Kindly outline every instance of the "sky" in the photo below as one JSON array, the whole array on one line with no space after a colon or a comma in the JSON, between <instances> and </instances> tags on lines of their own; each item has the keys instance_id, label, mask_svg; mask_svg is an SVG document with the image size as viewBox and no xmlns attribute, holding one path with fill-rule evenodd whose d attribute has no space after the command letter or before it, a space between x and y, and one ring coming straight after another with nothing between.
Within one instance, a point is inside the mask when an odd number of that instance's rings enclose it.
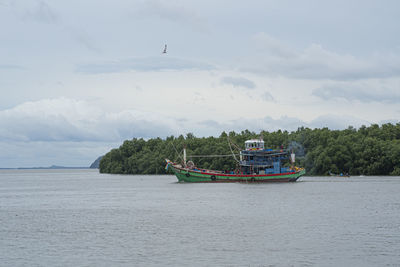
<instances>
[{"instance_id":1,"label":"sky","mask_svg":"<svg viewBox=\"0 0 400 267\"><path fill-rule=\"evenodd\" d=\"M247 1L133 0L97 1L0 0L0 168L8 168L57 165L68 166L88 166L99 156L120 145L127 139L175 136L193 133L197 136L219 136L221 132L249 130L256 131L295 130L299 127L342 129L353 126L400 122L400 1L345 0L330 1L320 0L288 1L251 0ZM167 54L161 53L167 43Z\"/></svg>"}]
</instances>

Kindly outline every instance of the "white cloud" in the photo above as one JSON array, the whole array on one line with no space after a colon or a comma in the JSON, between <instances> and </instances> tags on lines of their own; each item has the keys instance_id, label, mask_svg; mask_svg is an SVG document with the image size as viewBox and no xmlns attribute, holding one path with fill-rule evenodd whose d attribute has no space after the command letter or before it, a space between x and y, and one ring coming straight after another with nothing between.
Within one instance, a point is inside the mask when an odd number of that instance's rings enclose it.
<instances>
[{"instance_id":1,"label":"white cloud","mask_svg":"<svg viewBox=\"0 0 400 267\"><path fill-rule=\"evenodd\" d=\"M221 79L221 83L224 84L231 85L234 87L238 87L248 89L254 89L256 86L254 82L248 79L241 77L224 77Z\"/></svg>"},{"instance_id":2,"label":"white cloud","mask_svg":"<svg viewBox=\"0 0 400 267\"><path fill-rule=\"evenodd\" d=\"M367 103L374 102L378 102L391 104L400 103L400 90L394 89L396 85L391 85L389 86L385 83L381 81L371 81L367 82L360 82L356 83L352 82L343 82L331 83L318 88L313 90L312 94L322 99L329 101L358 101Z\"/></svg>"},{"instance_id":3,"label":"white cloud","mask_svg":"<svg viewBox=\"0 0 400 267\"><path fill-rule=\"evenodd\" d=\"M53 49L60 49L68 45L68 53L71 53L71 45L67 43L70 39L89 50L96 52L101 51L99 49L86 29L85 23L78 21L75 14L73 19L68 20L68 16L63 16L62 12L62 8L57 8L57 3L53 2L49 5L48 1L38 0L32 1L14 1L7 5L8 9L8 13L14 14L18 21L12 23L18 25L20 21L24 22L22 28L18 29L19 26L14 26L16 29L15 34L21 34L17 31L20 30L26 32L26 38L31 38L29 41L30 45L34 44L38 42L43 50L51 51ZM53 44L57 42L57 46ZM36 24L43 24L41 25L34 25ZM56 47L51 47L52 45Z\"/></svg>"},{"instance_id":4,"label":"white cloud","mask_svg":"<svg viewBox=\"0 0 400 267\"><path fill-rule=\"evenodd\" d=\"M354 89L335 87L323 87L325 88L320 88L313 91L313 95L314 95L326 100L330 100L335 99L335 100L342 99L352 101L357 100L363 102L372 102L376 101L377 102L396 103L400 103L400 95L396 92L388 92L381 90L377 91L360 88L361 89Z\"/></svg>"},{"instance_id":5,"label":"white cloud","mask_svg":"<svg viewBox=\"0 0 400 267\"><path fill-rule=\"evenodd\" d=\"M271 56L278 58L286 58L288 59L296 57L298 53L295 49L287 45L283 42L276 38L263 32L261 32L254 35L253 39L258 51L264 54L265 53Z\"/></svg>"},{"instance_id":6,"label":"white cloud","mask_svg":"<svg viewBox=\"0 0 400 267\"><path fill-rule=\"evenodd\" d=\"M199 125L208 127L218 135L221 131L226 131L228 132L233 130L239 132L246 129L257 132L263 130L271 132L279 130L296 131L299 127L320 128L327 127L331 129L338 130L346 129L350 126L357 127L364 125L370 125L371 123L365 120L352 116L329 114L324 114L310 121L304 121L296 117L282 116L275 119L269 116L266 116L262 118L253 119L247 118L242 118L231 120L221 123L214 120L201 121Z\"/></svg>"},{"instance_id":7,"label":"white cloud","mask_svg":"<svg viewBox=\"0 0 400 267\"><path fill-rule=\"evenodd\" d=\"M221 78L221 84L224 85L230 85L234 87L242 90L247 91L247 96L252 99L255 100L262 100L267 102L271 102L275 101L275 100L271 93L267 91L260 89L256 90L256 85L253 81L246 78L240 77L224 76L226 77Z\"/></svg>"},{"instance_id":8,"label":"white cloud","mask_svg":"<svg viewBox=\"0 0 400 267\"><path fill-rule=\"evenodd\" d=\"M58 16L50 6L44 1L37 1L35 6L31 9L26 11L26 12L22 18L30 20L29 19L43 23L50 24L56 23L58 20Z\"/></svg>"},{"instance_id":9,"label":"white cloud","mask_svg":"<svg viewBox=\"0 0 400 267\"><path fill-rule=\"evenodd\" d=\"M186 59L182 58L170 57L167 55L161 55L157 57L140 57L117 61L82 65L78 66L76 71L79 73L93 74L108 73L114 73L130 71L140 71L144 72L153 71L167 71L172 70L172 71L195 70L209 70L214 69L214 66L210 64L194 60Z\"/></svg>"},{"instance_id":10,"label":"white cloud","mask_svg":"<svg viewBox=\"0 0 400 267\"><path fill-rule=\"evenodd\" d=\"M363 125L367 126L371 124L371 122L358 118L354 116L346 115L342 115L326 114L318 117L307 124L306 125L311 128L320 128L327 127L334 130L340 130L348 128L350 126L357 128Z\"/></svg>"},{"instance_id":11,"label":"white cloud","mask_svg":"<svg viewBox=\"0 0 400 267\"><path fill-rule=\"evenodd\" d=\"M0 70L18 70L25 69L21 66L12 64L0 64Z\"/></svg>"},{"instance_id":12,"label":"white cloud","mask_svg":"<svg viewBox=\"0 0 400 267\"><path fill-rule=\"evenodd\" d=\"M149 19L153 21L155 18L170 22L176 23L184 26L188 26L197 31L203 32L208 30L208 24L206 19L202 18L198 12L194 9L185 1L178 2L154 0L147 0L135 6L134 14L135 18L145 19Z\"/></svg>"},{"instance_id":13,"label":"white cloud","mask_svg":"<svg viewBox=\"0 0 400 267\"><path fill-rule=\"evenodd\" d=\"M80 142L91 141L106 142L116 142L137 137L149 138L183 134L189 132L202 135L217 135L223 130L231 131L248 129L257 131L261 129L272 131L280 129L294 130L301 126L320 127L346 128L350 125L358 126L366 122L350 116L336 116L330 115L322 116L308 123L297 118L284 116L277 119L267 116L263 118L241 118L219 122L215 120L198 121L194 120L184 120L184 118L173 118L156 113L133 110L127 110L119 112L106 112L87 102L64 98L57 99L46 99L34 102L26 102L11 109L0 111L0 141L47 142Z\"/></svg>"},{"instance_id":14,"label":"white cloud","mask_svg":"<svg viewBox=\"0 0 400 267\"><path fill-rule=\"evenodd\" d=\"M99 108L91 105L87 102L64 98L57 99L46 99L34 102L26 102L11 109L0 111L0 140L24 141L118 141L132 138L136 136L145 137L153 137L159 135L166 136L175 132L171 129L172 123L166 124L167 118L154 114L131 110L121 112L111 113L104 112Z\"/></svg>"},{"instance_id":15,"label":"white cloud","mask_svg":"<svg viewBox=\"0 0 400 267\"><path fill-rule=\"evenodd\" d=\"M261 97L263 100L268 102L275 101L274 97L268 92L263 92L261 95Z\"/></svg>"},{"instance_id":16,"label":"white cloud","mask_svg":"<svg viewBox=\"0 0 400 267\"><path fill-rule=\"evenodd\" d=\"M332 129L344 129L351 125L357 127L370 124L370 122L351 116L326 114L308 122L295 117L282 116L278 118L268 116L257 118L240 118L222 121L217 119L199 120L183 118L173 118L157 113L134 110L126 110L118 112L108 112L88 102L65 98L47 99L34 102L27 102L10 109L0 111L0 167L22 167L60 165L69 166L87 166L99 156L107 152L113 147L117 147L125 140L136 138L166 137L172 135L176 136L190 132L198 136L217 136L223 131L234 131L239 132L246 129L257 132L261 130L274 131L279 129L292 131L302 126L309 127L328 127Z\"/></svg>"},{"instance_id":17,"label":"white cloud","mask_svg":"<svg viewBox=\"0 0 400 267\"><path fill-rule=\"evenodd\" d=\"M21 146L41 142L54 145L63 142L120 142L133 136L151 137L193 132L197 135L217 135L223 130L250 128L273 130L280 127L294 129L299 125L323 125L356 124L344 120L348 115L375 122L399 117L400 60L397 3L365 3L359 0L352 3L349 10L347 1L331 4L309 3L255 1L250 4L243 2L232 4L225 1L144 0L124 1L98 1L0 0L0 36L2 48L0 52L0 95L0 111L0 142L20 142ZM326 114L344 114L343 118L338 119L326 117L313 122L316 116ZM164 43L168 44L168 55L161 55ZM372 19L370 10L376 10ZM89 103L80 99L92 99Z\"/></svg>"},{"instance_id":18,"label":"white cloud","mask_svg":"<svg viewBox=\"0 0 400 267\"><path fill-rule=\"evenodd\" d=\"M271 75L278 75L291 78L306 79L312 79L353 80L369 78L383 78L400 76L400 56L392 54L385 54L373 55L367 58L358 58L349 54L341 54L330 51L324 48L319 44L312 44L302 50L293 48L281 41L265 33L259 33L254 36L254 42L258 49L257 56L249 61L246 66L242 67L242 70L246 71Z\"/></svg>"}]
</instances>

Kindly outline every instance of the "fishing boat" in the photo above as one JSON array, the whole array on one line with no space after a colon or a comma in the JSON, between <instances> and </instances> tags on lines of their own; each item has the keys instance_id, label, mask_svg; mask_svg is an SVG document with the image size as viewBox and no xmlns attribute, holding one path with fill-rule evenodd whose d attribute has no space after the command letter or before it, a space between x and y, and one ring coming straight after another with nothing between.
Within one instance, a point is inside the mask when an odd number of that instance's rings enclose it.
<instances>
[{"instance_id":1,"label":"fishing boat","mask_svg":"<svg viewBox=\"0 0 400 267\"><path fill-rule=\"evenodd\" d=\"M237 169L230 171L222 171L205 169L198 167L191 161L187 161L186 149L183 150L183 159L181 163L173 162L167 159L166 169L171 168L173 172L176 176L179 182L201 182L205 183L232 182L295 182L300 177L305 174L305 168L294 167L295 159L295 154L284 149L274 150L264 148L264 141L260 139L245 140L245 149L240 151L238 160L233 152L232 155L237 162ZM285 161L290 161L291 166L286 166Z\"/></svg>"}]
</instances>

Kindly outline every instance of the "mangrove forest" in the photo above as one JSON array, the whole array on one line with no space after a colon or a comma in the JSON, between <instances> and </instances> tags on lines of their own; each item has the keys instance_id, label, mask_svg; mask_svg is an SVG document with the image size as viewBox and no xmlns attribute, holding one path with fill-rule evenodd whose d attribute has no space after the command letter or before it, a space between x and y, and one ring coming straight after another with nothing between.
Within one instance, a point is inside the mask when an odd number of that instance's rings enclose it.
<instances>
[{"instance_id":1,"label":"mangrove forest","mask_svg":"<svg viewBox=\"0 0 400 267\"><path fill-rule=\"evenodd\" d=\"M190 133L176 137L172 136L165 138L154 138L146 140L142 138L136 138L124 141L120 147L110 151L101 159L99 167L101 173L126 174L165 174L165 159L167 158L173 161L182 161L182 147L186 147L188 159L193 161L196 165L206 169L227 170L235 169L236 163L233 156L219 157L198 157L204 155L227 155L239 153L239 149L243 149L245 140L262 137L265 142L265 147L273 149L282 148L292 150L296 153L296 166L305 167L308 175L327 175L331 173L347 173L351 175L400 175L400 123L394 124L389 123L381 125L375 124L367 127L363 126L357 129L350 126L344 130L331 130L327 128L312 129L303 127L291 132L279 130L272 132L264 131L257 133L247 130L238 133L233 131L228 133L222 132L219 137L197 137Z\"/></svg>"}]
</instances>

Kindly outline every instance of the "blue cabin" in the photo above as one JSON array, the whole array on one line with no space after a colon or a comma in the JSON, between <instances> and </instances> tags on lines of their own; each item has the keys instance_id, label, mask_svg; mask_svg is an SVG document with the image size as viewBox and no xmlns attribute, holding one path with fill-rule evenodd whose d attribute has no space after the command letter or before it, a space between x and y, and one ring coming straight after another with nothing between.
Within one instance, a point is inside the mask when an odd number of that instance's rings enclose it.
<instances>
[{"instance_id":1,"label":"blue cabin","mask_svg":"<svg viewBox=\"0 0 400 267\"><path fill-rule=\"evenodd\" d=\"M290 172L290 168L281 166L283 165L282 161L289 159L289 155L288 151L282 149L278 150L266 149L264 146L264 141L260 139L253 139L245 141L245 150L240 151L240 171L245 174L278 174L283 173ZM292 155L293 160L295 155Z\"/></svg>"}]
</instances>

